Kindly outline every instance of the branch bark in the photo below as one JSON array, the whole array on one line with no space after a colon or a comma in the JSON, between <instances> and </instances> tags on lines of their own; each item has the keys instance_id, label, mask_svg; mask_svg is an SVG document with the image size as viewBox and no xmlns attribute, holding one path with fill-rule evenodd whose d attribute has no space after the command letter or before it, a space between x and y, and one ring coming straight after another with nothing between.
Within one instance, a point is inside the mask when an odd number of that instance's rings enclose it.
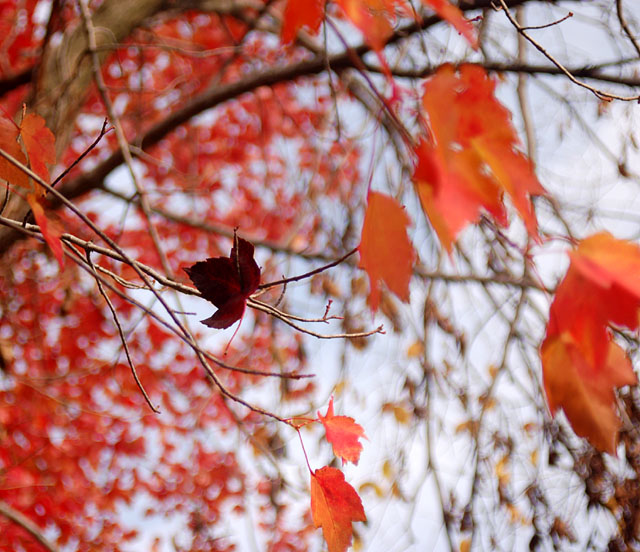
<instances>
[{"instance_id":1,"label":"branch bark","mask_svg":"<svg viewBox=\"0 0 640 552\"><path fill-rule=\"evenodd\" d=\"M58 548L53 545L48 539L46 539L39 527L22 513L16 510L4 501L0 501L0 514L19 526L29 533L33 538L47 550L50 552L59 552Z\"/></svg>"}]
</instances>

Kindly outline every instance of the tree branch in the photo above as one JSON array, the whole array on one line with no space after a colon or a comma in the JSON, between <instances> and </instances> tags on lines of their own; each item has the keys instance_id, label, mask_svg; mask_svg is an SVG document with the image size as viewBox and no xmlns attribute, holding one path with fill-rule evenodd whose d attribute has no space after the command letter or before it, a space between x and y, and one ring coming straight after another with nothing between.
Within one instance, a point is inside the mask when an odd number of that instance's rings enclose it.
<instances>
[{"instance_id":1,"label":"tree branch","mask_svg":"<svg viewBox=\"0 0 640 552\"><path fill-rule=\"evenodd\" d=\"M169 115L162 121L154 126L136 140L136 144L143 150L152 147L178 127L204 111L247 93L252 92L263 86L272 86L293 81L301 77L312 76L325 72L328 65L336 73L356 67L356 63L363 63L362 57L373 50L370 45L364 43L359 46L332 56L319 55L311 59L276 68L270 68L254 73L247 78L240 81L215 87L190 101L182 108ZM92 190L103 187L105 178L125 161L121 151L116 151L94 169L64 184L60 189L61 193L70 199L83 195ZM415 21L396 30L386 44L390 45L396 43L424 30L442 21L437 15ZM0 256L20 237L20 233L3 231L0 234ZM460 10L467 11L488 8L493 5L492 0L461 1ZM506 5L514 7L529 1L540 0L509 0ZM27 211L26 205L23 213L10 213L10 217L21 221ZM108 26L104 23L98 21L99 14L94 15L95 25ZM52 198L53 207L60 207L59 198ZM91 71L87 67L87 79L91 78ZM52 129L56 135L57 128L55 124ZM74 95L74 101L83 96ZM87 51L85 45L82 52ZM85 29L80 29L83 34Z\"/></svg>"},{"instance_id":2,"label":"tree branch","mask_svg":"<svg viewBox=\"0 0 640 552\"><path fill-rule=\"evenodd\" d=\"M40 528L32 521L23 514L12 507L4 501L0 501L0 514L4 516L8 519L28 532L41 545L50 552L59 552L58 548L53 545L43 534Z\"/></svg>"}]
</instances>

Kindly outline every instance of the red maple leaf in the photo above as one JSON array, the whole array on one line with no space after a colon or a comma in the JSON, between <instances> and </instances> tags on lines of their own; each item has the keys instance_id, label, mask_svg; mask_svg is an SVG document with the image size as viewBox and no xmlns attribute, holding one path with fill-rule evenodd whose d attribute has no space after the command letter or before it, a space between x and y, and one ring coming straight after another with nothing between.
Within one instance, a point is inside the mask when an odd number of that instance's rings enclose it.
<instances>
[{"instance_id":1,"label":"red maple leaf","mask_svg":"<svg viewBox=\"0 0 640 552\"><path fill-rule=\"evenodd\" d=\"M223 329L228 327L241 318L244 312L247 298L257 289L260 281L260 269L253 258L254 246L249 242L234 235L234 244L231 250L230 257L223 257L209 258L184 269L195 286L200 292L203 298L214 304L218 309L212 316L200 322L213 328Z\"/></svg>"},{"instance_id":2,"label":"red maple leaf","mask_svg":"<svg viewBox=\"0 0 640 552\"><path fill-rule=\"evenodd\" d=\"M327 412L324 417L318 411L318 418L325 428L327 441L332 444L334 454L342 458L344 462L348 461L357 464L363 447L359 440L362 437L366 438L364 430L353 418L345 416L335 416L333 408L333 397L331 397Z\"/></svg>"},{"instance_id":3,"label":"red maple leaf","mask_svg":"<svg viewBox=\"0 0 640 552\"><path fill-rule=\"evenodd\" d=\"M327 543L329 552L345 552L352 540L352 521L367 521L361 500L354 488L346 482L343 473L338 469L326 466L311 473L311 509L315 528L322 527L324 539Z\"/></svg>"},{"instance_id":4,"label":"red maple leaf","mask_svg":"<svg viewBox=\"0 0 640 552\"><path fill-rule=\"evenodd\" d=\"M617 239L605 232L588 237L582 241L576 250L570 253L571 263L566 275L558 287L550 311L547 333L541 349L545 393L552 414L562 407L576 434L586 438L599 450L614 453L620 422L616 412L615 388L636 383L637 379L630 362L623 350L614 342L610 325L636 330L639 326L638 313L640 306L640 249L637 245Z\"/></svg>"},{"instance_id":5,"label":"red maple leaf","mask_svg":"<svg viewBox=\"0 0 640 552\"><path fill-rule=\"evenodd\" d=\"M519 141L508 110L495 98L495 83L480 66L465 64L456 69L450 65L441 66L424 87L423 105L428 116L431 136L422 140L416 150L418 161L414 174L414 181L423 208L445 248L450 251L457 236L464 227L478 219L483 209L493 216L499 224L506 225L507 221L502 195L507 192L521 216L530 235L537 238L537 223L530 199L534 195L547 194L536 178L531 161L518 149Z\"/></svg>"},{"instance_id":6,"label":"red maple leaf","mask_svg":"<svg viewBox=\"0 0 640 552\"><path fill-rule=\"evenodd\" d=\"M369 277L371 290L369 300L370 305L373 311L377 309L380 298L380 291L379 282L384 281L388 288L403 301L409 301L409 283L411 278L414 259L414 251L406 231L410 220L404 208L391 197L371 190L368 195L368 203L362 230L361 242L358 247L360 258L359 267L365 269Z\"/></svg>"},{"instance_id":7,"label":"red maple leaf","mask_svg":"<svg viewBox=\"0 0 640 552\"><path fill-rule=\"evenodd\" d=\"M45 125L44 119L40 116L33 113L25 115L20 126L20 135L23 141L30 165L33 171L45 181L48 182L50 178L47 164L52 164L56 162L55 145L55 139L53 133ZM42 195L46 194L46 190L42 189Z\"/></svg>"},{"instance_id":8,"label":"red maple leaf","mask_svg":"<svg viewBox=\"0 0 640 552\"><path fill-rule=\"evenodd\" d=\"M49 182L50 177L47 165L55 163L55 138L53 134L45 125L44 119L39 115L31 113L24 116L21 125L16 125L10 118L0 118L0 147L24 165L30 167L44 182ZM0 158L0 177L15 186L29 190L26 197L44 239L54 254L61 268L63 267L63 251L60 239L61 232L55 226L49 223L44 207L40 200L48 193L44 187L34 182L24 171L4 158Z\"/></svg>"},{"instance_id":9,"label":"red maple leaf","mask_svg":"<svg viewBox=\"0 0 640 552\"><path fill-rule=\"evenodd\" d=\"M21 163L27 165L27 159L18 141L20 130L18 126L12 120L5 117L0 117L0 147ZM0 177L11 184L25 188L29 188L29 179L26 173L4 158L0 156Z\"/></svg>"}]
</instances>

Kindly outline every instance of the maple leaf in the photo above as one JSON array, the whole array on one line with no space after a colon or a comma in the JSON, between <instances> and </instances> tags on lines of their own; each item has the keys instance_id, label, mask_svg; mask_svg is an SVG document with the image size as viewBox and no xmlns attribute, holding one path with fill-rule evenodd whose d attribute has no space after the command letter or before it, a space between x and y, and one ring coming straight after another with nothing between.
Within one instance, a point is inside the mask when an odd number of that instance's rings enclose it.
<instances>
[{"instance_id":1,"label":"maple leaf","mask_svg":"<svg viewBox=\"0 0 640 552\"><path fill-rule=\"evenodd\" d=\"M589 440L594 447L605 452L614 453L621 422L617 414L614 387L636 384L636 378L629 360L623 350L609 338L607 356L604 363L595 370L583 353L581 345L574 341L568 331L558 335L547 336L541 348L543 371L544 387L550 411L553 413L562 408L576 434Z\"/></svg>"},{"instance_id":2,"label":"maple leaf","mask_svg":"<svg viewBox=\"0 0 640 552\"><path fill-rule=\"evenodd\" d=\"M203 298L214 304L218 309L212 316L200 322L212 328L223 329L228 327L241 318L244 312L247 298L257 289L260 279L260 269L253 258L254 246L249 242L234 235L234 244L228 257L209 258L184 269L195 286L200 292Z\"/></svg>"},{"instance_id":3,"label":"maple leaf","mask_svg":"<svg viewBox=\"0 0 640 552\"><path fill-rule=\"evenodd\" d=\"M289 43L294 40L297 33L301 28L306 27L313 34L317 33L324 16L324 12L325 0L288 0L283 13L281 33L281 39L284 44Z\"/></svg>"},{"instance_id":4,"label":"maple leaf","mask_svg":"<svg viewBox=\"0 0 640 552\"><path fill-rule=\"evenodd\" d=\"M17 160L28 166L47 183L50 178L47 164L54 164L56 159L55 150L55 138L50 130L45 125L44 119L37 114L29 113L24 116L21 125L17 126L12 120L4 118L0 119L0 147L10 154ZM15 185L25 188L30 188L29 175L2 157L0 161L0 177ZM39 196L44 196L47 192L40 186L35 187ZM20 143L19 138L24 146L24 151Z\"/></svg>"},{"instance_id":5,"label":"maple leaf","mask_svg":"<svg viewBox=\"0 0 640 552\"><path fill-rule=\"evenodd\" d=\"M404 208L391 197L371 190L368 194L368 203L363 224L361 239L358 249L360 253L360 260L359 267L365 269L369 277L371 290L369 300L372 310L376 312L380 299L380 291L379 282L384 281L388 288L403 301L409 301L409 283L411 278L414 259L414 252L406 230L410 220Z\"/></svg>"},{"instance_id":6,"label":"maple leaf","mask_svg":"<svg viewBox=\"0 0 640 552\"><path fill-rule=\"evenodd\" d=\"M323 537L327 543L329 552L345 552L352 540L352 521L367 521L361 500L354 488L346 482L343 473L338 469L326 466L317 470L311 474L311 510L315 528L322 527Z\"/></svg>"},{"instance_id":7,"label":"maple leaf","mask_svg":"<svg viewBox=\"0 0 640 552\"><path fill-rule=\"evenodd\" d=\"M318 418L325 428L327 441L332 444L334 454L342 458L343 462L348 461L357 464L363 447L359 440L362 437L366 438L364 430L353 418L345 416L335 416L333 408L333 397L331 397L327 412L324 417L318 411Z\"/></svg>"},{"instance_id":8,"label":"maple leaf","mask_svg":"<svg viewBox=\"0 0 640 552\"><path fill-rule=\"evenodd\" d=\"M52 133L45 125L45 121L41 116L31 113L24 116L21 125L17 126L12 120L4 118L0 119L0 147L24 165L29 167L45 181L49 181L49 172L46 164L55 163L55 139ZM39 199L46 195L46 189L32 181L25 172L4 158L0 158L0 177L13 185L29 190L26 197L44 239L54 254L60 267L63 268L63 251L60 239L61 232L56 229L54 225L49 224L44 208Z\"/></svg>"},{"instance_id":9,"label":"maple leaf","mask_svg":"<svg viewBox=\"0 0 640 552\"><path fill-rule=\"evenodd\" d=\"M27 164L27 159L18 141L20 129L13 121L6 118L0 118L0 148L25 165ZM25 188L29 188L29 178L26 173L4 158L0 156L0 178L12 184Z\"/></svg>"},{"instance_id":10,"label":"maple leaf","mask_svg":"<svg viewBox=\"0 0 640 552\"><path fill-rule=\"evenodd\" d=\"M638 314L640 307L640 249L636 244L616 239L605 231L586 238L570 255L571 263L566 275L556 290L556 295L551 306L546 336L541 348L544 384L547 400L552 414L562 407L576 434L586 438L599 450L614 453L620 421L616 413L614 389L621 386L635 384L637 380L629 360L623 351L613 340L610 324L635 330L639 327Z\"/></svg>"},{"instance_id":11,"label":"maple leaf","mask_svg":"<svg viewBox=\"0 0 640 552\"><path fill-rule=\"evenodd\" d=\"M442 244L450 252L459 232L470 223L478 220L484 208L500 225L506 226L507 218L502 199L503 193L507 192L521 216L530 235L537 239L537 223L530 196L547 194L535 176L531 162L517 149L519 142L516 132L511 123L509 111L495 99L495 81L479 66L465 64L456 69L448 64L440 67L424 86L423 105L428 116L431 136L421 141L415 151L418 159L413 178L423 209L430 220Z\"/></svg>"},{"instance_id":12,"label":"maple leaf","mask_svg":"<svg viewBox=\"0 0 640 552\"><path fill-rule=\"evenodd\" d=\"M35 173L48 183L50 177L47 164L52 164L56 162L55 145L55 139L53 133L45 125L44 119L40 116L33 113L29 113L23 117L20 127L20 135L23 141L29 162L30 166ZM46 190L42 189L42 195L46 194Z\"/></svg>"}]
</instances>

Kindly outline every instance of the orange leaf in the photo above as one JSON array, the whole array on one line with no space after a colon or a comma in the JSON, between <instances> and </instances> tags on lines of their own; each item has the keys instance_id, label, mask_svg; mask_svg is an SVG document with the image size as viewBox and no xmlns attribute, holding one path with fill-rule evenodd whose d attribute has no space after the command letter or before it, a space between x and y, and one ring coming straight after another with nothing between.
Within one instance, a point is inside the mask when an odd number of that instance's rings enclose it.
<instances>
[{"instance_id":1,"label":"orange leaf","mask_svg":"<svg viewBox=\"0 0 640 552\"><path fill-rule=\"evenodd\" d=\"M446 0L423 0L423 2L432 9L444 20L450 24L467 40L474 49L478 49L478 43L475 30L470 22L465 19L460 9L450 3Z\"/></svg>"},{"instance_id":2,"label":"orange leaf","mask_svg":"<svg viewBox=\"0 0 640 552\"><path fill-rule=\"evenodd\" d=\"M54 164L56 159L55 150L55 139L53 134L45 125L44 119L41 116L31 113L24 116L20 129L20 134L23 141L30 165L33 171L45 181L49 183L49 172L46 164ZM46 194L46 190L42 190L42 195Z\"/></svg>"},{"instance_id":3,"label":"orange leaf","mask_svg":"<svg viewBox=\"0 0 640 552\"><path fill-rule=\"evenodd\" d=\"M572 339L570 333L566 332L560 335L547 336L541 349L545 393L552 414L562 407L576 434L589 440L593 446L604 452L615 453L615 447L621 423L616 412L614 388L636 383L636 378L629 360L623 350L608 337L607 355L604 364L595 369L583 355L581 346Z\"/></svg>"},{"instance_id":4,"label":"orange leaf","mask_svg":"<svg viewBox=\"0 0 640 552\"><path fill-rule=\"evenodd\" d=\"M638 315L640 307L640 248L634 244L617 239L605 232L594 235L582 241L576 250L570 253L571 263L564 280L559 284L551 307L545 340L542 346L542 356L544 384L550 411L554 412L559 408L563 409L576 433L589 439L592 444L602 451L614 453L617 433L621 423L616 414L614 389L621 386L635 384L636 378L629 360L619 346L614 343L610 329L610 324L635 330L639 325Z\"/></svg>"},{"instance_id":5,"label":"orange leaf","mask_svg":"<svg viewBox=\"0 0 640 552\"><path fill-rule=\"evenodd\" d=\"M380 299L379 281L384 281L388 288L403 301L409 301L409 284L412 273L414 254L411 243L407 235L406 228L409 224L410 220L403 207L392 198L379 192L370 191L368 195L368 204L363 225L361 241L358 247L360 254L360 260L359 267L367 271L369 277L371 290L369 299L370 305L373 311L377 310Z\"/></svg>"},{"instance_id":6,"label":"orange leaf","mask_svg":"<svg viewBox=\"0 0 640 552\"><path fill-rule=\"evenodd\" d=\"M317 33L324 16L324 10L325 0L288 0L283 14L281 34L281 39L283 43L289 43L293 41L298 31L303 27L308 28L313 34Z\"/></svg>"},{"instance_id":7,"label":"orange leaf","mask_svg":"<svg viewBox=\"0 0 640 552\"><path fill-rule=\"evenodd\" d=\"M333 397L331 397L327 412L324 417L318 411L318 417L325 428L327 441L332 444L334 454L342 458L344 462L349 461L357 465L363 446L358 439L362 437L366 437L363 429L353 418L345 416L335 416L333 409Z\"/></svg>"},{"instance_id":8,"label":"orange leaf","mask_svg":"<svg viewBox=\"0 0 640 552\"><path fill-rule=\"evenodd\" d=\"M366 517L363 509L361 500L354 488L345 481L343 473L338 468L324 467L311 474L311 508L314 524L316 528L322 527L324 539L327 543L329 552L345 552L352 541L352 521L366 521Z\"/></svg>"},{"instance_id":9,"label":"orange leaf","mask_svg":"<svg viewBox=\"0 0 640 552\"><path fill-rule=\"evenodd\" d=\"M62 269L64 264L63 255L62 243L60 240L61 233L52 225L50 225L42 206L35 194L29 193L27 196L27 200L30 206L37 224L40 228L40 230L44 239L52 251L61 269Z\"/></svg>"},{"instance_id":10,"label":"orange leaf","mask_svg":"<svg viewBox=\"0 0 640 552\"><path fill-rule=\"evenodd\" d=\"M423 105L428 116L431 138L422 140L416 149L418 161L414 174L414 182L423 208L445 248L451 252L453 243L462 229L479 218L483 209L493 216L499 224L505 226L507 221L502 198L504 191L509 194L514 205L520 214L530 235L537 238L537 223L530 199L531 195L542 195L546 193L534 174L532 165L523 153L516 149L520 142L511 123L509 111L495 99L495 83L481 67L467 64L456 69L450 65L442 65L424 87Z\"/></svg>"}]
</instances>

